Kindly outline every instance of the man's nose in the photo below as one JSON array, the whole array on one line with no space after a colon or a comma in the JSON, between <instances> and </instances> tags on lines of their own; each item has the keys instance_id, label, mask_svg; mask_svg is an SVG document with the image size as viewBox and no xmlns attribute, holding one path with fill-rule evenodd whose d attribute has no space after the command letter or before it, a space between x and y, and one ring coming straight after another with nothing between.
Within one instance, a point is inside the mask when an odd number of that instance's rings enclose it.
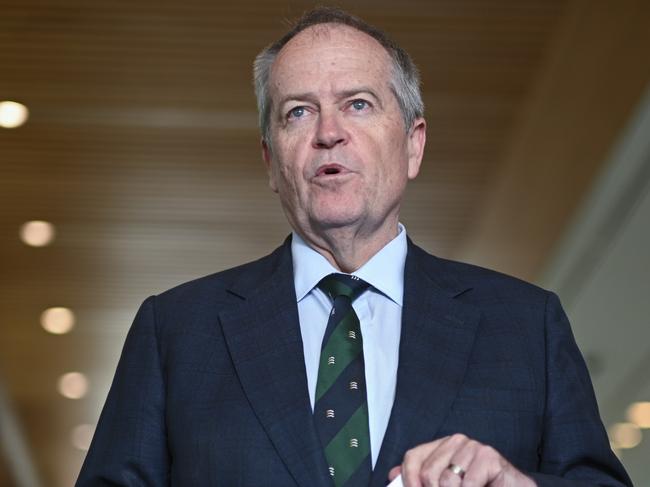
<instances>
[{"instance_id":1,"label":"man's nose","mask_svg":"<svg viewBox=\"0 0 650 487\"><path fill-rule=\"evenodd\" d=\"M337 112L333 112L321 111L319 116L313 143L314 148L327 149L331 148L339 144L343 144L347 142L347 133L340 118L341 114Z\"/></svg>"}]
</instances>

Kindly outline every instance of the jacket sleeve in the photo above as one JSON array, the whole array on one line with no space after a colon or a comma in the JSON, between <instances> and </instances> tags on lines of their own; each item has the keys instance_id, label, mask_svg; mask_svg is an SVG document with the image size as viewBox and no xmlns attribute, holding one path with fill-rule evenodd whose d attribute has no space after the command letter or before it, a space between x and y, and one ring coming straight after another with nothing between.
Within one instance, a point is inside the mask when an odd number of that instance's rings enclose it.
<instances>
[{"instance_id":1,"label":"jacket sleeve","mask_svg":"<svg viewBox=\"0 0 650 487\"><path fill-rule=\"evenodd\" d=\"M610 487L632 486L631 481L620 462L611 450L606 432L601 421L591 381L585 363L577 346L567 318L556 295L550 292L546 305L545 327L546 377L546 399L544 423L544 434L540 451L539 472L529 474L537 483L539 487Z\"/></svg>"},{"instance_id":2,"label":"jacket sleeve","mask_svg":"<svg viewBox=\"0 0 650 487\"><path fill-rule=\"evenodd\" d=\"M165 486L169 484L169 457L166 440L165 415L165 384L161 364L155 317L154 298L150 296L141 306L129 331L109 394L100 417L92 442L76 484L77 487L98 486Z\"/></svg>"}]
</instances>

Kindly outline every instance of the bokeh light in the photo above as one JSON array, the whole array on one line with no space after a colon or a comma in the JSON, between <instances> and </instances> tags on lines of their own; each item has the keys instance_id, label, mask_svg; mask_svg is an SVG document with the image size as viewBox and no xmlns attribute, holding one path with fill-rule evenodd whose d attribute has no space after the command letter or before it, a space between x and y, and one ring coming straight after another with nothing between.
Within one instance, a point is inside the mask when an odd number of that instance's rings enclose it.
<instances>
[{"instance_id":1,"label":"bokeh light","mask_svg":"<svg viewBox=\"0 0 650 487\"><path fill-rule=\"evenodd\" d=\"M45 246L51 243L55 236L55 230L54 225L46 221L38 220L30 221L23 224L20 229L20 239L27 245L37 247Z\"/></svg>"},{"instance_id":2,"label":"bokeh light","mask_svg":"<svg viewBox=\"0 0 650 487\"><path fill-rule=\"evenodd\" d=\"M40 321L43 328L48 332L54 334L64 334L69 332L73 327L75 323L75 317L73 312L69 308L61 307L53 307L45 310L41 315Z\"/></svg>"},{"instance_id":3,"label":"bokeh light","mask_svg":"<svg viewBox=\"0 0 650 487\"><path fill-rule=\"evenodd\" d=\"M73 446L78 449L83 451L87 451L89 449L95 429L95 425L85 424L81 424L73 428L70 439Z\"/></svg>"},{"instance_id":4,"label":"bokeh light","mask_svg":"<svg viewBox=\"0 0 650 487\"><path fill-rule=\"evenodd\" d=\"M65 397L71 399L79 399L85 396L88 390L88 380L85 375L79 372L70 372L61 376L58 381L58 391Z\"/></svg>"},{"instance_id":5,"label":"bokeh light","mask_svg":"<svg viewBox=\"0 0 650 487\"><path fill-rule=\"evenodd\" d=\"M640 428L650 428L650 402L636 402L629 407L627 411L627 417L630 422L636 424Z\"/></svg>"},{"instance_id":6,"label":"bokeh light","mask_svg":"<svg viewBox=\"0 0 650 487\"><path fill-rule=\"evenodd\" d=\"M12 101L2 101L0 104L0 127L7 128L15 128L24 124L27 120L29 115L29 111L25 105Z\"/></svg>"},{"instance_id":7,"label":"bokeh light","mask_svg":"<svg viewBox=\"0 0 650 487\"><path fill-rule=\"evenodd\" d=\"M632 423L621 422L623 423L617 423L611 426L609 430L609 437L614 447L618 449L630 449L636 447L641 442L642 436L639 427Z\"/></svg>"}]
</instances>

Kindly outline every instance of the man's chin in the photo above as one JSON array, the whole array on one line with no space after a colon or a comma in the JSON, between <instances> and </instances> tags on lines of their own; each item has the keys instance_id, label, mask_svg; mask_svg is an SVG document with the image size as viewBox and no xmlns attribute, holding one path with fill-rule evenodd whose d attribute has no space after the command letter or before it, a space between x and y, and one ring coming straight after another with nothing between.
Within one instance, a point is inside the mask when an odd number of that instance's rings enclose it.
<instances>
[{"instance_id":1,"label":"man's chin","mask_svg":"<svg viewBox=\"0 0 650 487\"><path fill-rule=\"evenodd\" d=\"M313 227L323 230L332 230L358 226L363 219L361 215L358 212L342 211L336 212L321 212L320 214L314 215L311 217Z\"/></svg>"}]
</instances>

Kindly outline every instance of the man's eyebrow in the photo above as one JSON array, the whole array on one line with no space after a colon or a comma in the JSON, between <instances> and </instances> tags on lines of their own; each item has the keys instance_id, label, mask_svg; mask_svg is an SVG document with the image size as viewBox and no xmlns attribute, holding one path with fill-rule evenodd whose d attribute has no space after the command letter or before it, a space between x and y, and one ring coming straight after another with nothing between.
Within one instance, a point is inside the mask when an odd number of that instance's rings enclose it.
<instances>
[{"instance_id":1,"label":"man's eyebrow","mask_svg":"<svg viewBox=\"0 0 650 487\"><path fill-rule=\"evenodd\" d=\"M381 99L377 94L375 90L370 87L366 86L362 86L346 90L341 91L336 93L338 98L348 98L356 96L363 94L368 94L372 96L376 101L382 108L382 103Z\"/></svg>"},{"instance_id":2,"label":"man's eyebrow","mask_svg":"<svg viewBox=\"0 0 650 487\"><path fill-rule=\"evenodd\" d=\"M304 93L300 93L288 94L281 98L278 104L278 107L281 107L288 102L293 101L308 101L316 104L317 99L316 95L311 92L306 92Z\"/></svg>"},{"instance_id":3,"label":"man's eyebrow","mask_svg":"<svg viewBox=\"0 0 650 487\"><path fill-rule=\"evenodd\" d=\"M372 96L381 107L383 107L381 99L377 94L375 90L367 86L361 86L336 92L335 94L337 99L341 99L348 98L363 94L368 94ZM307 101L313 103L317 103L318 99L316 94L312 92L306 92L302 93L294 93L283 96L278 103L278 107L281 107L288 102L295 101Z\"/></svg>"}]
</instances>

